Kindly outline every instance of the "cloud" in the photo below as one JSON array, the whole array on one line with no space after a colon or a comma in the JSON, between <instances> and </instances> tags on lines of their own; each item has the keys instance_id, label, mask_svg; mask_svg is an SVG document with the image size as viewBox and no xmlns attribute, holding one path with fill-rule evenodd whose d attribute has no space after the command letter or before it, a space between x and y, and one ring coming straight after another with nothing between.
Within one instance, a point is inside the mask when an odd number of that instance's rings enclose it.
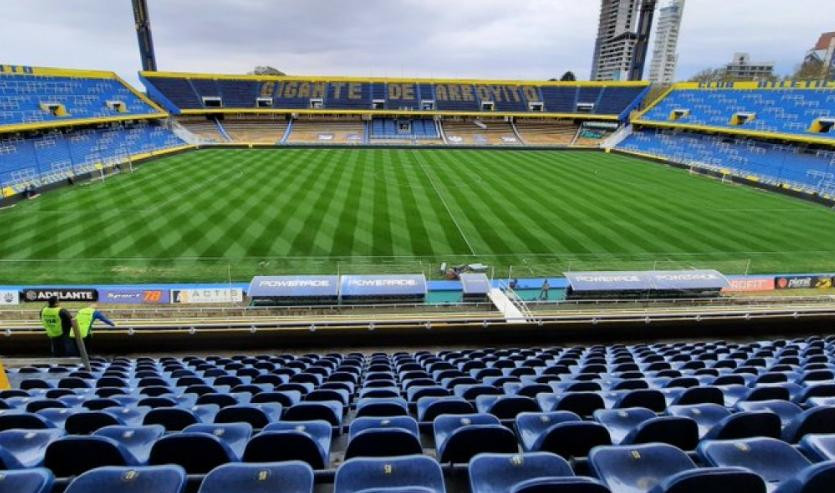
<instances>
[{"instance_id":1,"label":"cloud","mask_svg":"<svg viewBox=\"0 0 835 493\"><path fill-rule=\"evenodd\" d=\"M560 75L570 69L582 78L588 78L599 11L598 1L587 0L289 0L148 0L159 68L163 70L244 73L256 65L270 64L292 74L514 78L544 79ZM0 31L0 45L5 48L2 62L32 65L111 69L135 83L139 58L130 3L126 0L26 0L4 4L4 29ZM753 59L777 62L778 71L787 72L799 61L821 32L830 30L831 0L688 0L679 44L679 77L685 78L701 69L725 64L736 51L749 51Z\"/></svg>"}]
</instances>

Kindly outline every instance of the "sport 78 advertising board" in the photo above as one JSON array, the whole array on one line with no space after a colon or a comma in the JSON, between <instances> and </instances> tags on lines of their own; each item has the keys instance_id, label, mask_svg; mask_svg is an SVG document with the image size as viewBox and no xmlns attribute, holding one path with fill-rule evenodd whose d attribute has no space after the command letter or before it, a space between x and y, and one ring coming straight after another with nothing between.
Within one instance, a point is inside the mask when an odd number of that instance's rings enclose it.
<instances>
[{"instance_id":1,"label":"sport 78 advertising board","mask_svg":"<svg viewBox=\"0 0 835 493\"><path fill-rule=\"evenodd\" d=\"M170 291L170 297L171 303L178 304L204 304L227 303L241 303L243 300L243 289L239 288L219 288L215 289L175 289Z\"/></svg>"}]
</instances>

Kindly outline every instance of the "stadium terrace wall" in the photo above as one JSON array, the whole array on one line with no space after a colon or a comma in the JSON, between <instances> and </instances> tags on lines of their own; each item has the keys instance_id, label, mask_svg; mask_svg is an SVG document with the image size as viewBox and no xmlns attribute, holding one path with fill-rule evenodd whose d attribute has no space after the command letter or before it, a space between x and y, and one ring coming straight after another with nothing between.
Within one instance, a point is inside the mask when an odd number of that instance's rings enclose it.
<instances>
[{"instance_id":1,"label":"stadium terrace wall","mask_svg":"<svg viewBox=\"0 0 835 493\"><path fill-rule=\"evenodd\" d=\"M65 112L65 115L50 115L48 111L42 108L44 115L40 118L33 118L33 115L14 121L14 113L26 110L12 110L0 111L0 133L14 133L26 131L79 125L150 119L166 118L168 113L143 93L132 87L113 72L9 65L0 65L0 81L19 82L24 85L28 82L50 82L54 84L64 84L68 87L105 82L113 83L111 89L116 89L123 95L129 95L132 101L119 101L117 97L113 97L114 102L121 102L124 106L123 111L106 111L102 108L96 108L104 116L88 117L73 117L73 108L62 108L59 112ZM53 94L38 93L28 90L18 94L9 87L0 99L19 100L25 106L34 104L72 104L70 98L76 95L66 92L57 92ZM103 98L107 98L107 93L97 93ZM34 108L29 108L29 113L33 113Z\"/></svg>"},{"instance_id":2,"label":"stadium terrace wall","mask_svg":"<svg viewBox=\"0 0 835 493\"><path fill-rule=\"evenodd\" d=\"M784 81L775 83L761 82L698 83L689 82L675 84L631 119L633 124L656 127L720 133L797 143L835 145L835 127L822 132L821 120L835 121L835 81Z\"/></svg>"},{"instance_id":3,"label":"stadium terrace wall","mask_svg":"<svg viewBox=\"0 0 835 493\"><path fill-rule=\"evenodd\" d=\"M533 117L622 120L639 105L649 88L649 82L557 82L502 80L364 78L350 77L247 76L158 72L140 72L140 79L147 88L148 94L174 114L237 113L333 114L358 115L464 116Z\"/></svg>"}]
</instances>

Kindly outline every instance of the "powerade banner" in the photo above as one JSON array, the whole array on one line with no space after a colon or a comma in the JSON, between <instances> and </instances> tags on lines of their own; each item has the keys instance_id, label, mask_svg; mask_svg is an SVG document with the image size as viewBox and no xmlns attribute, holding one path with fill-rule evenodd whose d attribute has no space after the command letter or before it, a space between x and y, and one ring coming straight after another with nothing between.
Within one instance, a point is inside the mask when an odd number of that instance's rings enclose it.
<instances>
[{"instance_id":1,"label":"powerade banner","mask_svg":"<svg viewBox=\"0 0 835 493\"><path fill-rule=\"evenodd\" d=\"M254 298L337 298L339 293L339 276L257 276L252 279L247 292L249 297Z\"/></svg>"},{"instance_id":2,"label":"powerade banner","mask_svg":"<svg viewBox=\"0 0 835 493\"><path fill-rule=\"evenodd\" d=\"M102 289L99 293L99 302L110 304L125 304L129 305L136 304L168 304L170 299L168 290L154 289Z\"/></svg>"},{"instance_id":3,"label":"powerade banner","mask_svg":"<svg viewBox=\"0 0 835 493\"><path fill-rule=\"evenodd\" d=\"M640 291L652 289L652 284L646 272L636 272L625 271L621 272L611 271L602 271L600 272L571 272L565 273L571 288L575 291L581 292L594 291Z\"/></svg>"},{"instance_id":4,"label":"powerade banner","mask_svg":"<svg viewBox=\"0 0 835 493\"><path fill-rule=\"evenodd\" d=\"M239 288L218 288L216 289L175 289L170 291L170 302L176 304L201 304L224 303L241 303L243 300L243 290Z\"/></svg>"},{"instance_id":5,"label":"powerade banner","mask_svg":"<svg viewBox=\"0 0 835 493\"><path fill-rule=\"evenodd\" d=\"M775 278L775 289L829 289L833 287L833 276L821 276L813 275L811 276L783 276Z\"/></svg>"},{"instance_id":6,"label":"powerade banner","mask_svg":"<svg viewBox=\"0 0 835 493\"><path fill-rule=\"evenodd\" d=\"M98 300L98 292L96 289L48 288L35 288L31 289L26 289L22 291L22 298L24 302L46 302L50 297L55 296L62 302L94 302Z\"/></svg>"},{"instance_id":7,"label":"powerade banner","mask_svg":"<svg viewBox=\"0 0 835 493\"><path fill-rule=\"evenodd\" d=\"M425 297L427 289L425 275L418 275L347 275L341 277L340 293L343 298L420 298Z\"/></svg>"},{"instance_id":8,"label":"powerade banner","mask_svg":"<svg viewBox=\"0 0 835 493\"><path fill-rule=\"evenodd\" d=\"M20 301L19 291L0 291L0 305L18 305Z\"/></svg>"},{"instance_id":9,"label":"powerade banner","mask_svg":"<svg viewBox=\"0 0 835 493\"><path fill-rule=\"evenodd\" d=\"M685 270L681 271L636 271L570 272L565 274L572 290L576 292L613 291L647 291L651 290L662 291L685 290L717 290L728 287L728 281L722 274L714 270Z\"/></svg>"}]
</instances>

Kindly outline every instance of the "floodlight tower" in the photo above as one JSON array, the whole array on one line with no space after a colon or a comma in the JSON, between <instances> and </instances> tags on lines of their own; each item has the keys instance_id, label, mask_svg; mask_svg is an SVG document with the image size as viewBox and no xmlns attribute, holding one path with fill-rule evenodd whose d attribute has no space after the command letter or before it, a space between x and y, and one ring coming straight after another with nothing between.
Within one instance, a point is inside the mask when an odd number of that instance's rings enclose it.
<instances>
[{"instance_id":1,"label":"floodlight tower","mask_svg":"<svg viewBox=\"0 0 835 493\"><path fill-rule=\"evenodd\" d=\"M152 37L148 10L146 0L132 0L135 24L142 63L142 67L144 71L156 71L157 69Z\"/></svg>"},{"instance_id":2,"label":"floodlight tower","mask_svg":"<svg viewBox=\"0 0 835 493\"><path fill-rule=\"evenodd\" d=\"M643 75L644 68L656 4L656 0L643 0L641 4L639 22L638 20L637 41L633 53L631 65L628 80L641 80Z\"/></svg>"}]
</instances>

